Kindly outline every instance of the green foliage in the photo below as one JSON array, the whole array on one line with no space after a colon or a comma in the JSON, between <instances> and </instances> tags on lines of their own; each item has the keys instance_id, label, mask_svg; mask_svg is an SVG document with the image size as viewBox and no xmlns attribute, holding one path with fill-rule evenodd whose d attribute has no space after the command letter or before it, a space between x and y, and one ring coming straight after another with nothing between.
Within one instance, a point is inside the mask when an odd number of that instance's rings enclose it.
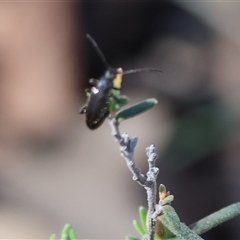
<instances>
[{"instance_id":1,"label":"green foliage","mask_svg":"<svg viewBox=\"0 0 240 240\"><path fill-rule=\"evenodd\" d=\"M201 240L202 238L200 237L193 231L183 223L180 220L177 214L173 208L169 205L165 205L163 208L163 213L162 215L158 217L158 220L168 229L179 239L186 240L190 240L188 239L195 240ZM164 239L170 239L168 238L161 238Z\"/></svg>"},{"instance_id":2,"label":"green foliage","mask_svg":"<svg viewBox=\"0 0 240 240\"><path fill-rule=\"evenodd\" d=\"M156 229L155 233L154 240L165 240L169 239L176 240L199 240L203 239L197 234L201 234L239 215L240 215L240 202L233 204L222 209L208 216L189 226L189 227L180 221L180 219L173 207L169 205L173 200L173 195L170 195L170 192L166 190L165 186L161 184L159 188L159 204L156 205L156 209L162 209L156 219ZM144 207L140 207L139 210L140 221L134 220L133 225L140 235L142 237L148 234L148 210ZM77 240L76 234L74 230L70 224L66 224L63 229L60 240ZM139 240L141 239L131 236L127 236L125 240ZM58 240L54 233L50 238L50 240Z\"/></svg>"},{"instance_id":3,"label":"green foliage","mask_svg":"<svg viewBox=\"0 0 240 240\"><path fill-rule=\"evenodd\" d=\"M240 203L233 204L214 213L202 219L188 227L181 221L174 208L170 206L174 199L174 198L162 183L159 187L159 202L155 207L155 212L149 217L148 211L145 207L140 207L139 210L140 221L134 220L133 225L142 238L143 239L152 239L154 233L154 240L165 240L169 239L176 240L199 240L203 239L199 235L240 214ZM222 124L216 124L218 116L211 108L200 108L178 120L176 128L176 136L172 143L171 152L177 153L178 157L181 161L179 166L187 165L194 159L195 159L215 148L221 143L221 136L223 136L222 128ZM111 95L108 99L110 103L107 113L111 113L111 119L115 120L116 125L118 128L119 123L127 119L132 118L150 109L157 104L157 100L153 98L148 99L120 111L121 108L129 102L128 98L120 94L120 89L111 88ZM76 234L71 225L66 224L62 232L61 240L77 240ZM212 131L204 131L205 126L200 124L207 122L210 130ZM131 236L127 236L125 240L139 240L141 239ZM119 131L114 131L119 135L117 140L122 139ZM50 240L57 240L56 235L52 235ZM135 144L133 148L134 148L137 142L130 139L130 143ZM200 121L196 129L196 119ZM185 133L184 138L182 134L177 134L183 132ZM88 98L90 98L89 91L87 93ZM202 117L207 121L201 121ZM152 229L154 225L156 229ZM189 149L192 151L185 151Z\"/></svg>"},{"instance_id":4,"label":"green foliage","mask_svg":"<svg viewBox=\"0 0 240 240\"><path fill-rule=\"evenodd\" d=\"M127 240L139 240L141 239L137 238L131 236L127 236L126 239Z\"/></svg>"},{"instance_id":5,"label":"green foliage","mask_svg":"<svg viewBox=\"0 0 240 240\"><path fill-rule=\"evenodd\" d=\"M77 238L76 234L74 230L70 224L66 224L63 229L62 231L61 238L59 239L64 240L77 240ZM57 238L55 234L53 234L50 238L50 240L57 240Z\"/></svg>"},{"instance_id":6,"label":"green foliage","mask_svg":"<svg viewBox=\"0 0 240 240\"><path fill-rule=\"evenodd\" d=\"M240 203L233 204L218 211L202 219L188 227L182 222L181 222L179 217L173 207L170 205L174 198L162 183L159 188L159 204L156 205L157 216L156 217L155 233L154 240L165 240L169 239L176 240L200 240L202 239L199 235L215 227L228 220L240 215ZM136 220L132 221L135 228L140 235L142 237L148 234L148 213L146 208L140 206L139 210L140 222ZM126 238L128 240L135 240L139 239L128 235Z\"/></svg>"},{"instance_id":7,"label":"green foliage","mask_svg":"<svg viewBox=\"0 0 240 240\"><path fill-rule=\"evenodd\" d=\"M147 209L143 207L139 207L139 214L141 223L141 227L142 226L145 233L147 233L148 229L148 223L147 219L148 217L148 213Z\"/></svg>"},{"instance_id":8,"label":"green foliage","mask_svg":"<svg viewBox=\"0 0 240 240\"><path fill-rule=\"evenodd\" d=\"M136 220L133 221L133 224L135 228L139 233L142 237L143 236L148 233L148 213L146 208L142 207L140 207L139 210L140 222L139 222Z\"/></svg>"},{"instance_id":9,"label":"green foliage","mask_svg":"<svg viewBox=\"0 0 240 240\"><path fill-rule=\"evenodd\" d=\"M170 204L174 199L174 196L172 195L170 195L170 191L167 191L165 185L161 184L160 183L159 190L159 198L161 202L161 206L162 205Z\"/></svg>"},{"instance_id":10,"label":"green foliage","mask_svg":"<svg viewBox=\"0 0 240 240\"><path fill-rule=\"evenodd\" d=\"M240 202L233 204L226 207L198 221L190 226L196 233L201 234L208 231L209 230L237 216L240 214Z\"/></svg>"},{"instance_id":11,"label":"green foliage","mask_svg":"<svg viewBox=\"0 0 240 240\"><path fill-rule=\"evenodd\" d=\"M131 106L128 108L123 110L116 115L116 119L118 122L122 122L122 121L136 116L150 109L155 105L157 104L157 100L153 98L149 99L147 99L141 102L136 104L136 105Z\"/></svg>"}]
</instances>

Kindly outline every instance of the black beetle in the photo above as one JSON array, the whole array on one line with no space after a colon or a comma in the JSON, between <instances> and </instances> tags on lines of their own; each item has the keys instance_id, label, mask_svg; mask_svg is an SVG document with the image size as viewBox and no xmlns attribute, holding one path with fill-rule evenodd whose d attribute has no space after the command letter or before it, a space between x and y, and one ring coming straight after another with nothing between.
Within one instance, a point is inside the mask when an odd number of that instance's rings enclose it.
<instances>
[{"instance_id":1,"label":"black beetle","mask_svg":"<svg viewBox=\"0 0 240 240\"><path fill-rule=\"evenodd\" d=\"M162 72L161 70L154 68L147 68L135 69L124 71L120 68L111 68L107 62L105 57L98 46L94 39L88 34L86 36L94 46L101 58L107 68L107 70L103 76L99 79L90 79L89 81L92 86L90 89L86 89L87 101L86 105L80 109L79 114L86 114L86 123L89 128L93 130L99 127L110 114L117 111L124 105L128 103L128 99L126 96L120 95L122 76L125 75L141 72L147 72L151 71Z\"/></svg>"}]
</instances>

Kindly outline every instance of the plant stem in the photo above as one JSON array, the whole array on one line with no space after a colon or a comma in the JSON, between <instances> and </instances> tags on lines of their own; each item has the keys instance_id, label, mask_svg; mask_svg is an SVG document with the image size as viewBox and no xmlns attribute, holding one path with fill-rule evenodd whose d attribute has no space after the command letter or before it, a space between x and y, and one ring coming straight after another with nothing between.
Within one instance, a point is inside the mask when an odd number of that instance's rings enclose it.
<instances>
[{"instance_id":1,"label":"plant stem","mask_svg":"<svg viewBox=\"0 0 240 240\"><path fill-rule=\"evenodd\" d=\"M155 165L156 160L157 156L154 145L150 145L146 150L146 153L148 157L148 163L149 169L146 175L142 174L141 170L136 166L134 156L134 151L137 144L137 137L130 138L128 134L126 133L121 134L119 130L119 124L114 117L110 119L110 125L112 130L112 134L118 142L120 146L120 151L122 155L126 162L127 166L133 175L133 179L146 189L148 206L148 226L149 231L148 234L143 237L144 240L153 240L155 232L155 218L152 218L152 216L155 211L156 200L157 188L157 178L159 170Z\"/></svg>"}]
</instances>

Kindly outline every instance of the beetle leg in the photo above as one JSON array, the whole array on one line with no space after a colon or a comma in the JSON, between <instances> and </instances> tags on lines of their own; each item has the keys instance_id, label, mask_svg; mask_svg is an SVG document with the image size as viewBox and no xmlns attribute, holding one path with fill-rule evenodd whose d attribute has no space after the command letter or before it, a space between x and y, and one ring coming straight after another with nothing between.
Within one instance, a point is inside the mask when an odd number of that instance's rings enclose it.
<instances>
[{"instance_id":1,"label":"beetle leg","mask_svg":"<svg viewBox=\"0 0 240 240\"><path fill-rule=\"evenodd\" d=\"M118 111L118 110L129 102L129 98L123 95L117 94L113 94L112 96L112 100L109 107L109 111L110 113Z\"/></svg>"},{"instance_id":2,"label":"beetle leg","mask_svg":"<svg viewBox=\"0 0 240 240\"><path fill-rule=\"evenodd\" d=\"M85 93L87 97L90 97L91 93L91 89L90 88L86 88L88 89L85 89Z\"/></svg>"},{"instance_id":3,"label":"beetle leg","mask_svg":"<svg viewBox=\"0 0 240 240\"><path fill-rule=\"evenodd\" d=\"M79 114L85 114L86 112L86 110L87 106L83 106L79 111Z\"/></svg>"}]
</instances>

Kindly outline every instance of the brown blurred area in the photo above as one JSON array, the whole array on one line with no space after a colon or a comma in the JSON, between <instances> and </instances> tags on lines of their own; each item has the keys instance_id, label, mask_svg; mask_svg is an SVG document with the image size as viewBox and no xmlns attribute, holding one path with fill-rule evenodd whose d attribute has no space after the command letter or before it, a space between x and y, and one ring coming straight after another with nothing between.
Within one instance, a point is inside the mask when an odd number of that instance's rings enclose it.
<instances>
[{"instance_id":1,"label":"brown blurred area","mask_svg":"<svg viewBox=\"0 0 240 240\"><path fill-rule=\"evenodd\" d=\"M159 100L159 105L148 113L125 122L121 126L121 130L139 138L136 154L137 163L145 172L146 166L145 148L153 142L157 147L160 171L159 181L167 186L175 197L173 205L180 216L182 221L189 224L223 207L239 200L239 144L240 134L239 129L240 117L239 106L240 86L239 75L240 51L238 27L240 7L240 3L218 3L184 2L180 3L114 2L84 2L0 2L0 230L0 239L46 239L53 233L59 234L65 223L71 223L76 230L79 238L121 239L129 234L136 235L131 223L138 218L137 209L139 205L146 205L145 191L132 180L110 131L107 121L95 132L86 128L84 116L78 116L78 111L85 101L84 91L88 77L98 78L104 71L104 66L93 48L84 38L85 32L90 33L98 43L111 66L129 69L144 67L156 67L163 70L163 74L144 74L126 77L123 83L123 92L135 102L152 96ZM240 239L239 217L205 235L206 239Z\"/></svg>"},{"instance_id":2,"label":"brown blurred area","mask_svg":"<svg viewBox=\"0 0 240 240\"><path fill-rule=\"evenodd\" d=\"M6 2L0 4L0 173L0 195L1 229L0 238L44 238L48 236L44 230L48 225L41 219L34 203L27 211L23 206L29 206L32 201L27 192L41 191L45 184L37 186L35 179L30 177L35 171L43 174L41 179L47 184L51 177L47 179L36 164L41 161L45 161L45 168L48 168L48 154L44 157L38 158L43 152L47 152L55 142L65 141L65 135L69 130L70 126L75 122L72 116L76 115L78 104L77 85L83 74L83 69L77 60L76 49L79 53L81 46L81 41L80 37L81 23L77 21L73 3L38 3L24 2L14 3ZM23 183L26 182L31 185L32 189ZM53 158L49 156L49 165ZM38 225L43 227L38 231ZM56 146L59 151L58 142ZM78 44L75 38L78 37Z\"/></svg>"}]
</instances>

